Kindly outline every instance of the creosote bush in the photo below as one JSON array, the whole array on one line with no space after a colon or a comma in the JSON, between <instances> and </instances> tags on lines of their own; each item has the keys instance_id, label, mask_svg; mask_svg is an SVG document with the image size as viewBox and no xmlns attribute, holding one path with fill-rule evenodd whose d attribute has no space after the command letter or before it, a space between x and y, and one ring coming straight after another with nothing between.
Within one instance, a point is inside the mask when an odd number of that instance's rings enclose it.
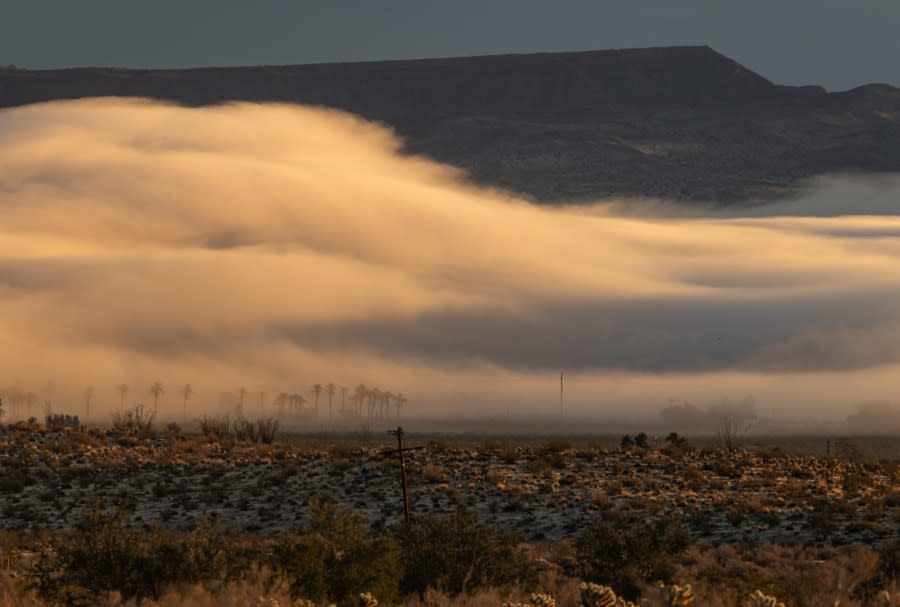
<instances>
[{"instance_id":1,"label":"creosote bush","mask_svg":"<svg viewBox=\"0 0 900 607\"><path fill-rule=\"evenodd\" d=\"M677 522L667 519L661 519L651 523L631 523L625 520L606 520L598 518L590 523L576 539L575 546L581 577L587 581L612 586L628 600L637 600L642 586L647 583L663 582L667 583L671 581L675 568L673 557L685 550L691 544L687 533Z\"/></svg>"},{"instance_id":2,"label":"creosote bush","mask_svg":"<svg viewBox=\"0 0 900 607\"><path fill-rule=\"evenodd\" d=\"M409 524L397 527L396 536L401 546L406 570L401 583L401 593L423 595L430 587L454 596L463 593L470 593L480 588L517 584L532 588L537 582L537 567L520 547L517 538L486 524L463 508L452 514L444 517L430 516L419 517Z\"/></svg>"},{"instance_id":3,"label":"creosote bush","mask_svg":"<svg viewBox=\"0 0 900 607\"><path fill-rule=\"evenodd\" d=\"M249 560L242 560L233 536L205 518L192 533L180 534L157 528L146 531L130 530L127 525L127 513L121 509L109 514L96 507L85 516L76 529L57 538L52 550L45 551L35 570L31 585L42 597L67 605L97 605L115 591L125 600L159 599L163 592L174 585L226 581L237 578Z\"/></svg>"},{"instance_id":4,"label":"creosote bush","mask_svg":"<svg viewBox=\"0 0 900 607\"><path fill-rule=\"evenodd\" d=\"M403 570L400 547L392 537L384 534L368 534L361 514L313 498L310 502L310 523L296 532L279 538L274 546L270 565L279 574L289 580L291 596L321 602L333 602L342 607L352 607L362 592L369 592L389 603L396 599Z\"/></svg>"}]
</instances>

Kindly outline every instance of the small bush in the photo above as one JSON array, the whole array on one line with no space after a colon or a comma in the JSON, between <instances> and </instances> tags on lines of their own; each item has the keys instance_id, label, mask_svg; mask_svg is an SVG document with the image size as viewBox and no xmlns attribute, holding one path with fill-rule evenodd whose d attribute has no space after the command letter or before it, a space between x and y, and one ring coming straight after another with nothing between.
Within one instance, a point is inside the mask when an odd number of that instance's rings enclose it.
<instances>
[{"instance_id":1,"label":"small bush","mask_svg":"<svg viewBox=\"0 0 900 607\"><path fill-rule=\"evenodd\" d=\"M77 529L58 538L52 550L44 553L34 572L31 585L45 598L68 605L96 605L116 591L126 601L134 599L139 603L148 598L158 600L165 590L174 585L234 579L238 572L236 553L228 537L207 520L191 534L177 534L156 528L148 532L129 530L126 525L126 515L122 509L108 515L96 506L81 522Z\"/></svg>"},{"instance_id":2,"label":"small bush","mask_svg":"<svg viewBox=\"0 0 900 607\"><path fill-rule=\"evenodd\" d=\"M446 517L425 516L398 528L396 534L402 550L406 571L400 586L403 593L415 593L422 597L429 588L440 590L455 596L464 593L471 593L479 589L518 583L533 588L537 580L537 567L520 548L516 538L484 523L463 508Z\"/></svg>"},{"instance_id":3,"label":"small bush","mask_svg":"<svg viewBox=\"0 0 900 607\"><path fill-rule=\"evenodd\" d=\"M195 419L199 427L201 434L207 437L226 438L233 436L233 425L230 416L226 415L221 417L209 416L204 416Z\"/></svg>"},{"instance_id":4,"label":"small bush","mask_svg":"<svg viewBox=\"0 0 900 607\"><path fill-rule=\"evenodd\" d=\"M113 431L138 438L152 438L155 434L154 420L155 414L151 411L146 410L143 405L138 405L133 408L120 412L113 413Z\"/></svg>"},{"instance_id":5,"label":"small bush","mask_svg":"<svg viewBox=\"0 0 900 607\"><path fill-rule=\"evenodd\" d=\"M331 601L342 607L353 607L360 593L369 591L388 604L396 598L402 573L402 565L399 545L389 536L380 534L370 535L366 533L363 519L358 513L313 499L310 503L310 524L294 533L281 537L273 547L272 565L276 572L288 578L292 597L309 599L319 602Z\"/></svg>"},{"instance_id":6,"label":"small bush","mask_svg":"<svg viewBox=\"0 0 900 607\"><path fill-rule=\"evenodd\" d=\"M79 417L76 415L47 413L45 417L45 427L49 430L58 431L69 428L70 429L80 429L80 424Z\"/></svg>"},{"instance_id":7,"label":"small bush","mask_svg":"<svg viewBox=\"0 0 900 607\"><path fill-rule=\"evenodd\" d=\"M634 442L635 446L641 449L649 449L649 439L646 433L642 432L635 436Z\"/></svg>"},{"instance_id":8,"label":"small bush","mask_svg":"<svg viewBox=\"0 0 900 607\"><path fill-rule=\"evenodd\" d=\"M257 429L257 434L259 442L266 444L272 444L279 429L279 422L273 418L261 418L256 421Z\"/></svg>"},{"instance_id":9,"label":"small bush","mask_svg":"<svg viewBox=\"0 0 900 607\"><path fill-rule=\"evenodd\" d=\"M900 581L900 539L894 539L882 543L877 549L878 560L877 569L873 576L859 585L855 590L856 596L869 599L879 591L890 587Z\"/></svg>"},{"instance_id":10,"label":"small bush","mask_svg":"<svg viewBox=\"0 0 900 607\"><path fill-rule=\"evenodd\" d=\"M637 600L642 585L649 582L670 582L675 569L673 557L686 549L690 543L687 533L679 524L672 520L662 519L650 524L630 524L624 521L611 521L596 519L576 538L575 546L581 577L586 581L612 586L630 600Z\"/></svg>"},{"instance_id":11,"label":"small bush","mask_svg":"<svg viewBox=\"0 0 900 607\"><path fill-rule=\"evenodd\" d=\"M429 463L422 467L422 475L425 481L432 483L442 482L442 481L446 480L446 474L442 468L433 464Z\"/></svg>"}]
</instances>

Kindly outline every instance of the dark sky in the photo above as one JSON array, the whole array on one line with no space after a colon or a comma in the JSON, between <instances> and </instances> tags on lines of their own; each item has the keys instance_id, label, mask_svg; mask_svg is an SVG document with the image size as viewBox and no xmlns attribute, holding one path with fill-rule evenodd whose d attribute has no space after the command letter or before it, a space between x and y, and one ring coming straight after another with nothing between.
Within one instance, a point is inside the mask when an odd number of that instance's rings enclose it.
<instances>
[{"instance_id":1,"label":"dark sky","mask_svg":"<svg viewBox=\"0 0 900 607\"><path fill-rule=\"evenodd\" d=\"M780 84L816 83L837 91L870 82L900 83L897 60L900 56L900 3L896 0L625 0L573 0L561 2L525 0L269 0L0 0L0 63L33 68L76 66L172 67L182 66L279 64L634 47L707 44Z\"/></svg>"}]
</instances>

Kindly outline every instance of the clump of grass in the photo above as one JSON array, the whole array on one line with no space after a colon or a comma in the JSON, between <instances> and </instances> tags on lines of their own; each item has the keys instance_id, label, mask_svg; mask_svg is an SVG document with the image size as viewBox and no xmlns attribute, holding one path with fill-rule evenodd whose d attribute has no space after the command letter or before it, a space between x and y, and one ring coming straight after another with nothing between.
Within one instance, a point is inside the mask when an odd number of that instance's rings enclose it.
<instances>
[{"instance_id":1,"label":"clump of grass","mask_svg":"<svg viewBox=\"0 0 900 607\"><path fill-rule=\"evenodd\" d=\"M261 418L254 421L239 417L232 419L229 415L219 417L215 416L205 416L195 419L202 435L210 438L231 439L256 443L271 444L276 436L279 426L279 422L272 418Z\"/></svg>"},{"instance_id":2,"label":"clump of grass","mask_svg":"<svg viewBox=\"0 0 900 607\"><path fill-rule=\"evenodd\" d=\"M113 413L112 427L113 431L119 433L140 438L151 438L155 436L155 427L154 425L155 413L145 409L143 405L138 405L134 407L120 412Z\"/></svg>"}]
</instances>

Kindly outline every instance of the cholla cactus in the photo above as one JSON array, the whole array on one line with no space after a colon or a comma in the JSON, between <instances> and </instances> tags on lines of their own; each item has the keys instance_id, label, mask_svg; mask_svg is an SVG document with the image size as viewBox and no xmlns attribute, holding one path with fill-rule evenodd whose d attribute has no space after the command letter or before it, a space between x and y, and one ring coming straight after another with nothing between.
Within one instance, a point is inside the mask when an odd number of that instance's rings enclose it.
<instances>
[{"instance_id":1,"label":"cholla cactus","mask_svg":"<svg viewBox=\"0 0 900 607\"><path fill-rule=\"evenodd\" d=\"M292 601L291 607L316 607L316 604L312 600L303 598L299 598ZM278 607L277 603L272 607Z\"/></svg>"},{"instance_id":2,"label":"cholla cactus","mask_svg":"<svg viewBox=\"0 0 900 607\"><path fill-rule=\"evenodd\" d=\"M692 607L694 600L694 596L690 583L683 586L675 585L668 586L666 590L666 607Z\"/></svg>"},{"instance_id":3,"label":"cholla cactus","mask_svg":"<svg viewBox=\"0 0 900 607\"><path fill-rule=\"evenodd\" d=\"M256 607L280 607L280 603L277 599L260 596L256 604Z\"/></svg>"},{"instance_id":4,"label":"cholla cactus","mask_svg":"<svg viewBox=\"0 0 900 607\"><path fill-rule=\"evenodd\" d=\"M768 595L757 589L749 596L749 607L785 607L784 603L780 602L774 597Z\"/></svg>"},{"instance_id":5,"label":"cholla cactus","mask_svg":"<svg viewBox=\"0 0 900 607\"><path fill-rule=\"evenodd\" d=\"M556 607L556 601L552 596L542 593L532 593L530 597L531 602L522 603L514 602L504 602L501 607Z\"/></svg>"},{"instance_id":6,"label":"cholla cactus","mask_svg":"<svg viewBox=\"0 0 900 607\"><path fill-rule=\"evenodd\" d=\"M359 607L377 607L378 603L377 599L370 593L366 592L359 595Z\"/></svg>"},{"instance_id":7,"label":"cholla cactus","mask_svg":"<svg viewBox=\"0 0 900 607\"><path fill-rule=\"evenodd\" d=\"M531 604L535 607L557 607L555 599L551 596L547 594L541 593L532 593L530 597L531 599Z\"/></svg>"},{"instance_id":8,"label":"cholla cactus","mask_svg":"<svg viewBox=\"0 0 900 607\"><path fill-rule=\"evenodd\" d=\"M581 599L584 607L636 607L633 603L617 596L613 590L609 587L591 583L582 583L580 586Z\"/></svg>"}]
</instances>

